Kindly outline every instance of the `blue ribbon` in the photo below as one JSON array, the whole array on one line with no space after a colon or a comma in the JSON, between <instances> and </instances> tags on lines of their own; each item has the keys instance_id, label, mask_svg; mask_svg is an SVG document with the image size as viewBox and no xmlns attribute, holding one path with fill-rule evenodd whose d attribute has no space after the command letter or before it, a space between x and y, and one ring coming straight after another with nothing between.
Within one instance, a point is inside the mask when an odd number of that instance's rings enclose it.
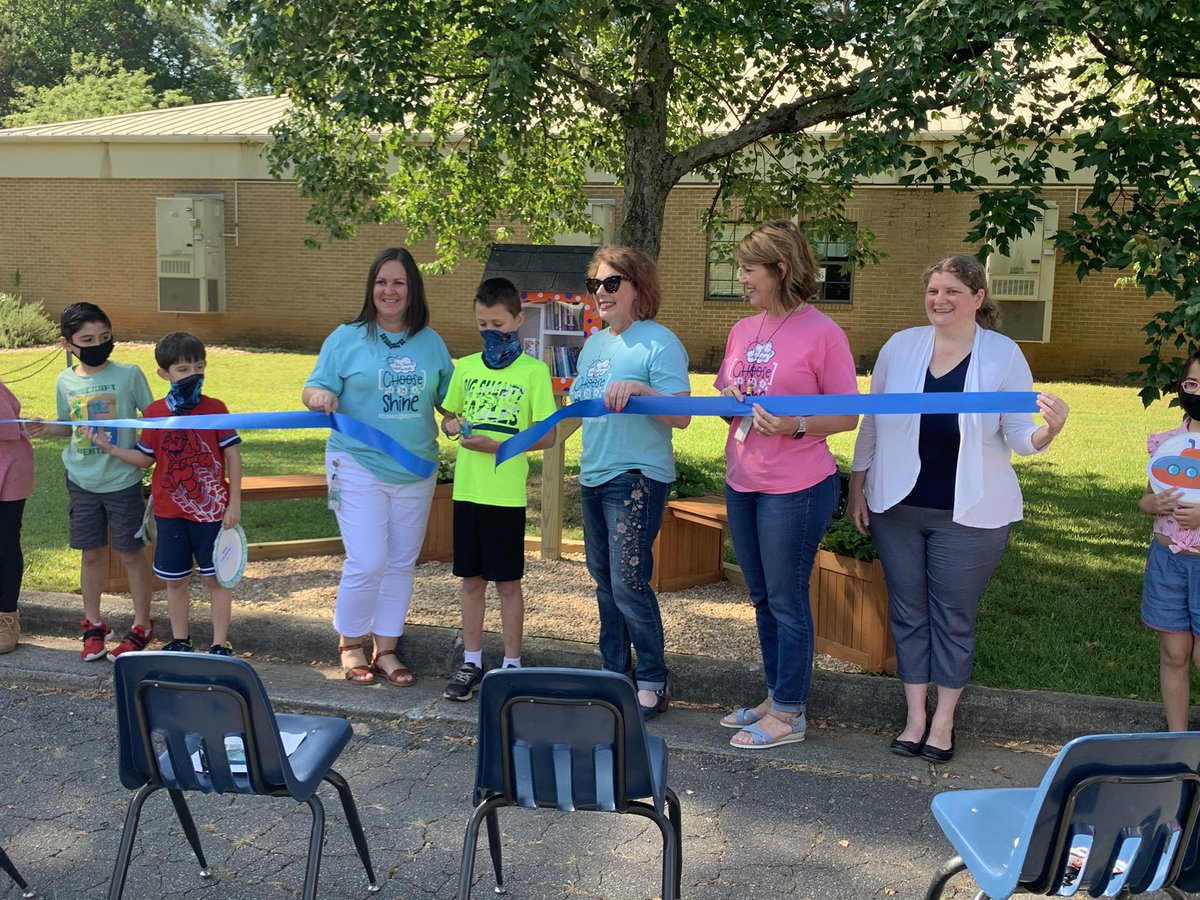
<instances>
[{"instance_id":1,"label":"blue ribbon","mask_svg":"<svg viewBox=\"0 0 1200 900\"><path fill-rule=\"evenodd\" d=\"M428 478L436 471L437 463L416 455L387 434L361 421L337 412L328 414L312 411L285 411L229 414L208 414L139 419L130 418L69 421L59 420L44 420L44 424L93 427L167 430L250 430L265 429L286 430L326 428L339 432L387 455L405 469L421 478ZM30 419L0 419L0 423L28 423Z\"/></svg>"},{"instance_id":2,"label":"blue ribbon","mask_svg":"<svg viewBox=\"0 0 1200 900\"><path fill-rule=\"evenodd\" d=\"M835 394L752 397L741 403L728 396L710 397L633 397L620 414L718 416L735 417L752 415L754 403L760 405L773 415L805 416L818 415L867 415L961 413L1031 413L1037 411L1037 392L964 392L952 393ZM495 453L497 466L528 449L565 418L595 418L616 413L599 399L575 402L561 408L550 416L503 442Z\"/></svg>"}]
</instances>

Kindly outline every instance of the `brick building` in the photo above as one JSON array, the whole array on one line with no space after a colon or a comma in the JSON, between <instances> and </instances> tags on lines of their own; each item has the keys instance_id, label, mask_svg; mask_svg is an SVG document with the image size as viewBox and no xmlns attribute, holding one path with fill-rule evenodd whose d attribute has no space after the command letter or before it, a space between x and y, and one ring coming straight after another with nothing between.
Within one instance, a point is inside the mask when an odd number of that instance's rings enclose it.
<instances>
[{"instance_id":1,"label":"brick building","mask_svg":"<svg viewBox=\"0 0 1200 900\"><path fill-rule=\"evenodd\" d=\"M269 139L267 130L287 110L284 98L256 98L69 123L0 130L0 288L43 303L52 316L75 299L92 299L112 313L120 337L152 339L174 329L188 329L212 342L269 347L316 347L338 322L355 315L362 302L367 265L381 247L404 243L402 227L364 226L354 240L307 250L307 205L292 182L272 179L256 145ZM873 230L884 262L845 276L837 267L838 246L819 243L828 260L823 308L845 328L860 364L866 369L891 332L923 322L921 271L930 261L953 252L974 252L961 242L974 201L969 197L904 187L878 179L858 187L847 211L859 227ZM1112 273L1078 282L1071 267L1055 263L1050 291L1037 308L1049 313L1048 339L1022 343L1037 378L1114 378L1134 368L1144 351L1142 326L1156 310L1137 289L1115 287ZM712 186L698 182L680 184L668 200L660 261L665 298L659 319L679 335L696 363L712 362L723 347L730 324L748 312L720 251L742 233L734 222L710 237L698 225L711 200ZM225 311L200 314L161 311L160 197L215 198L224 231L203 235L208 247L224 249L219 299ZM478 340L470 303L482 266L466 261L452 274L427 278L433 324L456 355L477 350ZM621 219L622 194L611 180L590 187L597 221L609 229ZM1083 192L1071 184L1044 191L1065 219ZM1003 304L1016 322L1035 306ZM412 247L418 260L432 258L432 246ZM1037 324L1025 332L1041 337Z\"/></svg>"}]
</instances>

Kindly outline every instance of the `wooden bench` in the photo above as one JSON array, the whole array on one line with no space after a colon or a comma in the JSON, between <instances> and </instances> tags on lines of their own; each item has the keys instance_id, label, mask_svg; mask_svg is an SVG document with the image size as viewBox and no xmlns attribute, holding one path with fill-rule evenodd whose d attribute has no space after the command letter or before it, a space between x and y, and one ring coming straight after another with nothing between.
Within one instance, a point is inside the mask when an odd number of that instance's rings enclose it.
<instances>
[{"instance_id":1,"label":"wooden bench","mask_svg":"<svg viewBox=\"0 0 1200 900\"><path fill-rule=\"evenodd\" d=\"M263 500L286 500L325 497L328 491L324 474L312 475L243 476L241 486L242 503ZM437 485L419 561L450 561L452 557L451 502L452 484ZM246 554L250 561L301 556L340 554L344 549L341 537L249 543ZM111 592L128 592L128 582L119 555L109 549L106 581L101 590ZM155 578L155 587L163 587L162 582Z\"/></svg>"}]
</instances>

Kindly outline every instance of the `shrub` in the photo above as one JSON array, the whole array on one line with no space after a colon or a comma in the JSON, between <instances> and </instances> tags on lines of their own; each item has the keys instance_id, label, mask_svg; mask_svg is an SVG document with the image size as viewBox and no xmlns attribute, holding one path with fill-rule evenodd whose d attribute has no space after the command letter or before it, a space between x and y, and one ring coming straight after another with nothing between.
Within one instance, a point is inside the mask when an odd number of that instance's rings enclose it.
<instances>
[{"instance_id":1,"label":"shrub","mask_svg":"<svg viewBox=\"0 0 1200 900\"><path fill-rule=\"evenodd\" d=\"M876 549L870 536L859 533L849 518L839 518L834 520L821 542L821 547L831 552L850 557L866 562L872 561L878 558Z\"/></svg>"},{"instance_id":2,"label":"shrub","mask_svg":"<svg viewBox=\"0 0 1200 900\"><path fill-rule=\"evenodd\" d=\"M59 327L45 315L40 301L33 303L24 303L16 294L0 293L0 348L10 349L51 343L59 337Z\"/></svg>"}]
</instances>

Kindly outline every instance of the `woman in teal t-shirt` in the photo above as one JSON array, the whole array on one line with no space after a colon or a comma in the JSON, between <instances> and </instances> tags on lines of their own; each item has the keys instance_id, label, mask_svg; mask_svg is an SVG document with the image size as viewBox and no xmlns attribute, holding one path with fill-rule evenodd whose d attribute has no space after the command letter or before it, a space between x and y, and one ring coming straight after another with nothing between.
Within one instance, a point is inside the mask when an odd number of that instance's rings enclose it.
<instances>
[{"instance_id":1,"label":"woman in teal t-shirt","mask_svg":"<svg viewBox=\"0 0 1200 900\"><path fill-rule=\"evenodd\" d=\"M668 702L663 630L658 601L650 585L653 568L652 547L660 527L670 485L675 478L671 430L688 426L690 416L651 416L626 414L584 419L580 472L581 496L587 564L596 586L600 623L599 648L605 670L632 674L631 643L637 655L636 684L644 718L663 712ZM607 407L619 412L633 396L685 396L690 393L687 353L673 332L654 321L662 298L655 264L642 251L627 247L601 247L591 259L586 285L607 328L588 338L578 358L578 375L571 388L571 400L603 399Z\"/></svg>"},{"instance_id":2,"label":"woman in teal t-shirt","mask_svg":"<svg viewBox=\"0 0 1200 900\"><path fill-rule=\"evenodd\" d=\"M337 432L331 432L326 453L329 501L338 518L346 555L335 607L334 626L340 636L341 661L347 680L355 684L372 684L378 675L398 686L412 685L415 676L395 655L411 599L415 564L421 547L437 475L419 479L385 454ZM444 398L454 368L443 340L428 326L429 312L421 276L412 254L401 247L380 252L370 267L363 307L354 320L337 328L324 342L315 367L304 388L301 400L309 409L331 413L335 410L378 428L417 455L436 462L438 453L435 411ZM368 666L362 644L368 635L373 636L374 657Z\"/></svg>"}]
</instances>

